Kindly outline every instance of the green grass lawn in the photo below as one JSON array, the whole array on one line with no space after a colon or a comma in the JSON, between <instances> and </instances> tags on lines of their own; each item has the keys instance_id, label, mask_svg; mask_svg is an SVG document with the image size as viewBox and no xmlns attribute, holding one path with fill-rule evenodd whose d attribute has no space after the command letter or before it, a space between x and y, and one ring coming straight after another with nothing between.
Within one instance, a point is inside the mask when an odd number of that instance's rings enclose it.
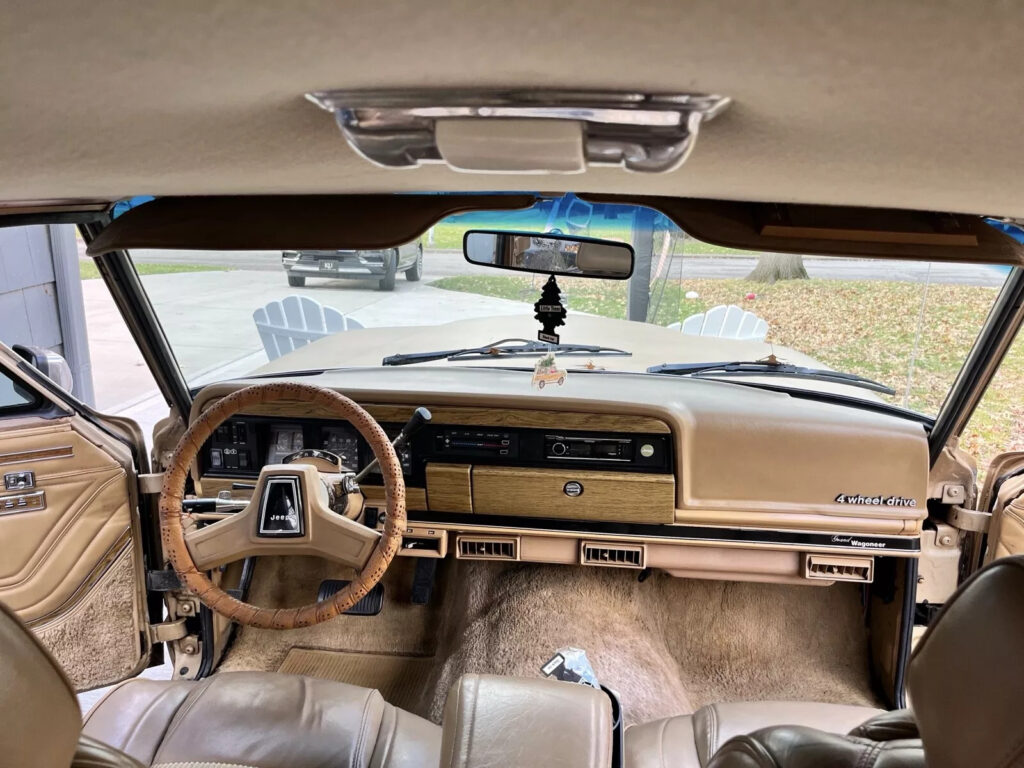
<instances>
[{"instance_id":1,"label":"green grass lawn","mask_svg":"<svg viewBox=\"0 0 1024 768\"><path fill-rule=\"evenodd\" d=\"M166 263L135 263L138 274L143 275L213 271L227 271L228 267ZM80 276L82 280L97 279L100 275L95 263L91 260L81 259L79 263L80 267Z\"/></svg>"},{"instance_id":2,"label":"green grass lawn","mask_svg":"<svg viewBox=\"0 0 1024 768\"><path fill-rule=\"evenodd\" d=\"M886 399L896 405L904 405L911 356L916 354L907 406L930 415L937 413L998 292L993 288L933 284L928 287L921 338L916 341L923 291L922 284L874 281L790 280L770 285L735 279L694 279L679 283L654 283L648 321L664 326L719 304L737 304L752 310L770 324L768 340L806 353L833 369L857 373L887 384L900 394ZM1024 340L1019 340L1011 350L961 445L985 462L1002 450L1024 449ZM608 317L626 319L627 283L564 278L559 280L568 308ZM537 298L545 275L527 276L469 276L442 278L431 285L446 289L533 303ZM699 299L684 298L688 291L697 291ZM744 299L749 292L757 295L753 302Z\"/></svg>"}]
</instances>

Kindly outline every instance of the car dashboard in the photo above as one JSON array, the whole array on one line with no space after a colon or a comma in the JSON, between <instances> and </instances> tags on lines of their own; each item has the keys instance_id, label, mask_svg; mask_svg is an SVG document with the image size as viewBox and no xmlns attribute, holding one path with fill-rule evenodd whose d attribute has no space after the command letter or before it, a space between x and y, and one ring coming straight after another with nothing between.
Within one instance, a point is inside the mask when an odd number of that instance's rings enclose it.
<instances>
[{"instance_id":1,"label":"car dashboard","mask_svg":"<svg viewBox=\"0 0 1024 768\"><path fill-rule=\"evenodd\" d=\"M352 370L303 378L351 396L394 437L418 405L428 407L434 418L399 452L407 491L408 525L400 554L405 556L554 563L566 565L666 570L676 576L812 584L871 580L877 556L917 557L926 509L928 462L926 434L920 424L890 415L725 382L671 379L640 374L574 375L563 389L530 390L527 372L478 369ZM276 402L236 415L217 429L203 449L195 469L204 496L227 490L243 496L264 464L274 464L293 451L316 447L337 453L354 472L372 461L371 449L351 424L302 402ZM366 524L382 527L383 490L379 474L370 474L360 483L367 500ZM192 415L248 382L214 384L198 394Z\"/></svg>"}]
</instances>

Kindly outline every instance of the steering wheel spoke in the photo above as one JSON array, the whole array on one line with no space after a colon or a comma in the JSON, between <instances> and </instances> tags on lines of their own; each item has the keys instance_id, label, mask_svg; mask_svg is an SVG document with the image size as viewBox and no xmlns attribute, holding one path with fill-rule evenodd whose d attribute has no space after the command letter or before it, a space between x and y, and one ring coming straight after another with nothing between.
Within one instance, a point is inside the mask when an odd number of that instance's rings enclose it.
<instances>
[{"instance_id":1,"label":"steering wheel spoke","mask_svg":"<svg viewBox=\"0 0 1024 768\"><path fill-rule=\"evenodd\" d=\"M351 400L331 390L302 383L271 383L251 386L226 397L199 416L182 437L168 467L160 501L161 531L166 554L185 585L212 609L238 622L264 628L287 629L328 620L350 608L377 583L399 549L405 524L405 491L400 462L385 432L370 415ZM385 486L387 525L382 534L354 519L362 509L362 499L358 491L349 492L342 515L332 509L332 482L338 474L320 474L326 468L297 455L292 463L264 466L251 501L241 510L212 524L188 529L183 525L182 496L188 468L193 466L199 448L220 424L243 408L276 400L302 400L332 409L341 418L349 420L370 445L381 466ZM349 585L327 600L296 608L262 609L234 599L210 581L204 571L247 557L263 555L310 555L326 558L356 569L356 576Z\"/></svg>"},{"instance_id":2,"label":"steering wheel spoke","mask_svg":"<svg viewBox=\"0 0 1024 768\"><path fill-rule=\"evenodd\" d=\"M329 506L326 489L315 466L301 463L264 467L251 501L244 509L212 524L186 532L185 539L191 558L197 569L204 571L245 557L269 555L309 555L322 557L359 570L363 569L381 538L381 533L333 511Z\"/></svg>"}]
</instances>

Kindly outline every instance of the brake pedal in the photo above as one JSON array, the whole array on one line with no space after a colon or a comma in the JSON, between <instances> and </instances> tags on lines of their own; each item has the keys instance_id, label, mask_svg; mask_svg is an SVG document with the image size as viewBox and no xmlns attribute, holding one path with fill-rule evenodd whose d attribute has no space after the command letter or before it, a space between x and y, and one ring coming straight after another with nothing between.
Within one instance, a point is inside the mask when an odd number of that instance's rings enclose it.
<instances>
[{"instance_id":1,"label":"brake pedal","mask_svg":"<svg viewBox=\"0 0 1024 768\"><path fill-rule=\"evenodd\" d=\"M361 600L344 612L345 615L361 616L375 616L382 612L384 596L384 587L383 583L377 583ZM317 601L323 601L329 599L351 583L350 581L329 579L321 582L318 590Z\"/></svg>"}]
</instances>

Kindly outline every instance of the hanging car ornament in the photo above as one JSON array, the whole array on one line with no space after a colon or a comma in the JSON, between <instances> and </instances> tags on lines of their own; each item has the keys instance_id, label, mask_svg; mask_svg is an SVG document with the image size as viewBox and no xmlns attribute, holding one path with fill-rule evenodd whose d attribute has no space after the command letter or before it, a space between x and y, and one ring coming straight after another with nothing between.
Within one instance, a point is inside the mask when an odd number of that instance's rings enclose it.
<instances>
[{"instance_id":1,"label":"hanging car ornament","mask_svg":"<svg viewBox=\"0 0 1024 768\"><path fill-rule=\"evenodd\" d=\"M544 343L560 344L560 337L555 332L555 328L564 325L567 312L561 301L561 293L554 275L551 274L542 289L541 298L534 304L535 318L542 323L542 330L538 332L538 339Z\"/></svg>"},{"instance_id":2,"label":"hanging car ornament","mask_svg":"<svg viewBox=\"0 0 1024 768\"><path fill-rule=\"evenodd\" d=\"M554 384L561 387L565 382L568 374L566 370L559 368L554 353L548 353L540 358L535 365L533 374L531 378L531 386L542 390L547 384Z\"/></svg>"}]
</instances>

